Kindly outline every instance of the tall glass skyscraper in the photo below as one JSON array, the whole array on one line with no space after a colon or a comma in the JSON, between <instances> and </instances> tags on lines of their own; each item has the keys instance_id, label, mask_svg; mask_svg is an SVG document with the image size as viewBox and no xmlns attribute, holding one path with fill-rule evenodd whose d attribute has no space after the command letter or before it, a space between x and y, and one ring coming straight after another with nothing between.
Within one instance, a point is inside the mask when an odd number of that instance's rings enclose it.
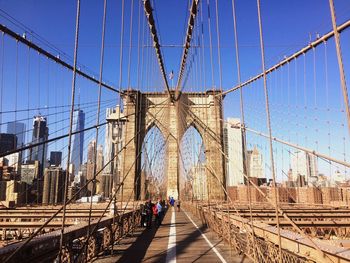
<instances>
[{"instance_id":1,"label":"tall glass skyscraper","mask_svg":"<svg viewBox=\"0 0 350 263\"><path fill-rule=\"evenodd\" d=\"M75 134L72 137L72 151L71 156L70 163L74 165L74 175L77 175L83 160L83 156L84 136L84 132L79 133ZM73 123L72 132L77 132L84 129L85 121L85 114L83 110L77 109L73 111Z\"/></svg>"}]
</instances>

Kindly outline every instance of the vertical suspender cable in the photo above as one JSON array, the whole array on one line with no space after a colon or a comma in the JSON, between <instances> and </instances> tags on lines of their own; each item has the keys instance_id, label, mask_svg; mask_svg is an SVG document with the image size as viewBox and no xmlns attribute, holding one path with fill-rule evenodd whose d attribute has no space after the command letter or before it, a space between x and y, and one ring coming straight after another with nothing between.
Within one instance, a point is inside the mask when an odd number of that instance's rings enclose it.
<instances>
[{"instance_id":1,"label":"vertical suspender cable","mask_svg":"<svg viewBox=\"0 0 350 263\"><path fill-rule=\"evenodd\" d=\"M95 140L96 142L94 152L93 176L92 185L92 190L90 196L90 203L89 216L88 223L87 238L86 242L88 242L91 235L90 230L91 219L92 207L92 199L94 194L96 190L96 180L97 160L97 156L98 140L99 134L100 114L101 98L102 82L103 72L104 54L105 32L106 20L107 0L104 0L103 15L102 30L101 43L100 58L99 81L98 100L97 104L96 121L96 129ZM86 248L86 252L88 248L88 246L87 245Z\"/></svg>"},{"instance_id":2,"label":"vertical suspender cable","mask_svg":"<svg viewBox=\"0 0 350 263\"><path fill-rule=\"evenodd\" d=\"M247 170L246 147L246 142L245 121L244 110L243 89L239 88L240 92L240 104L241 124L242 142L243 172L244 176L247 176L248 180L248 199L249 203L250 221L252 229L253 238L253 240L255 235L254 233L254 229L252 213L251 195L250 182L249 175L247 174ZM232 0L232 9L234 29L235 49L236 58L237 74L238 86L240 87L241 83L241 73L240 69L239 50L238 41L237 24L236 15L235 0ZM255 242L253 242L254 248L254 261L256 262L257 259L256 256Z\"/></svg>"},{"instance_id":3,"label":"vertical suspender cable","mask_svg":"<svg viewBox=\"0 0 350 263\"><path fill-rule=\"evenodd\" d=\"M215 93L215 87L214 89L215 84L214 75L213 53L212 40L211 23L210 16L210 0L207 0L207 5L208 11L207 9L208 15L208 26L210 45L210 52L211 70L212 88L213 93ZM216 100L215 96L213 96L214 102L214 109L216 113ZM208 189L212 190L211 189L211 180L208 180L209 184L208 185ZM209 191L208 194L208 201L209 203L210 196ZM217 124L215 121L216 131L217 133ZM212 161L212 157L210 157L210 162ZM210 144L209 140L208 142L208 146ZM209 204L209 210L210 208L210 202ZM207 117L208 119L208 114Z\"/></svg>"},{"instance_id":4,"label":"vertical suspender cable","mask_svg":"<svg viewBox=\"0 0 350 263\"><path fill-rule=\"evenodd\" d=\"M0 123L2 123L2 104L3 106L2 100L3 96L4 72L4 39L5 35L3 31L2 33L2 37L1 42L2 42L1 49L1 72L0 95Z\"/></svg>"},{"instance_id":5,"label":"vertical suspender cable","mask_svg":"<svg viewBox=\"0 0 350 263\"><path fill-rule=\"evenodd\" d=\"M77 0L76 19L75 41L74 54L74 59L72 83L71 94L71 98L70 121L69 131L68 146L68 150L66 170L65 179L64 198L63 202L64 204L63 209L62 224L61 229L60 242L58 256L58 261L61 262L61 256L63 245L63 239L65 223L66 211L67 196L69 179L70 176L69 171L70 160L71 150L72 135L73 117L75 98L76 73L77 67L76 69L77 64L78 44L79 29L80 15L80 0Z\"/></svg>"},{"instance_id":6,"label":"vertical suspender cable","mask_svg":"<svg viewBox=\"0 0 350 263\"><path fill-rule=\"evenodd\" d=\"M266 118L268 128L269 136L269 141L271 168L272 172L273 186L275 201L275 207L276 219L278 235L279 257L278 261L282 263L282 255L281 238L279 218L278 208L279 206L279 197L276 184L275 168L274 164L273 151L272 136L271 125L270 114L268 94L267 83L267 79L265 67L264 43L263 38L262 26L261 11L260 4L260 0L257 0L258 17L259 25L260 45L263 76L263 81L265 98Z\"/></svg>"},{"instance_id":7,"label":"vertical suspender cable","mask_svg":"<svg viewBox=\"0 0 350 263\"><path fill-rule=\"evenodd\" d=\"M30 109L30 47L28 47L28 51L27 68L27 104L27 109L28 109ZM25 190L25 203L28 204L28 186L26 183ZM29 131L30 122L29 117L29 113L30 111L28 110L27 113L27 130ZM22 158L23 162L24 160L24 155ZM1 102L0 100L0 104L1 106ZM29 142L29 139L28 140Z\"/></svg>"},{"instance_id":8,"label":"vertical suspender cable","mask_svg":"<svg viewBox=\"0 0 350 263\"><path fill-rule=\"evenodd\" d=\"M219 19L218 8L218 0L215 1L216 22L217 43L217 54L218 58L219 74L219 88L220 92L219 101L219 109L218 118L220 118L219 128L216 121L216 130L217 132L221 130L222 130L223 122L222 120L223 116L223 109L222 105L223 101L222 90L222 67L221 63L220 40ZM223 176L222 178L223 182L220 182L223 186L224 184L226 189L227 187L227 181L226 179L224 167L225 167L223 162L221 162L221 164L223 168ZM223 139L222 134L220 140L221 145L223 145ZM216 115L218 110L216 106L215 108L216 110ZM216 96L214 98L216 101Z\"/></svg>"},{"instance_id":9,"label":"vertical suspender cable","mask_svg":"<svg viewBox=\"0 0 350 263\"><path fill-rule=\"evenodd\" d=\"M138 11L138 31L137 29L138 34L138 38L137 63L137 68L136 66L137 74L137 84L141 83L140 82L140 73L139 69L140 63L140 41L141 21L141 2L139 2ZM135 194L137 200L140 199L142 200L141 193L142 193L141 176L142 167L141 167L137 178L137 182ZM138 144L141 144L141 145L138 146L137 150L142 152L141 135L138 132L137 140ZM141 108L142 106L140 100L142 97L140 98L139 96L138 101L138 106L137 110L138 116L141 116L140 111L141 113ZM139 124L137 130L140 131L141 129L141 122L140 117L138 120ZM136 169L142 165L136 164ZM140 89L138 84L136 89ZM141 161L137 162L141 163ZM141 156L140 159L142 158Z\"/></svg>"},{"instance_id":10,"label":"vertical suspender cable","mask_svg":"<svg viewBox=\"0 0 350 263\"><path fill-rule=\"evenodd\" d=\"M122 71L123 51L123 47L124 25L124 0L122 0L122 6L121 10L122 14L121 19L121 34L120 39L119 70L119 99L118 118L117 125L116 129L118 130L115 144L117 149L118 154L119 156L119 149L120 139L119 141L120 133L120 128L121 106L121 102L122 80ZM115 232L118 228L115 225L115 219L117 211L116 200L117 202L117 193L116 191L120 189L120 185L117 189L116 186L115 182L112 189L113 195L112 199L114 200L112 206L113 204L113 209L114 213L113 217L112 224L114 228L112 232L112 239L111 254L113 255L114 251L115 233ZM118 182L119 184L121 183L120 178L121 173L118 172L119 168L119 163L120 157L116 156L115 166L115 170L117 174L118 178ZM122 202L121 205L122 207Z\"/></svg>"},{"instance_id":11,"label":"vertical suspender cable","mask_svg":"<svg viewBox=\"0 0 350 263\"><path fill-rule=\"evenodd\" d=\"M342 92L343 93L344 105L346 109L346 113L348 126L348 131L350 135L350 116L349 101L347 88L345 76L344 67L342 57L340 38L336 23L336 16L335 12L334 1L333 0L329 0L330 9L332 20L334 35L336 46L337 55L339 70L341 82Z\"/></svg>"},{"instance_id":12,"label":"vertical suspender cable","mask_svg":"<svg viewBox=\"0 0 350 263\"><path fill-rule=\"evenodd\" d=\"M208 17L208 26L209 34L210 54L211 71L211 83L213 89L214 87L214 74L213 63L212 46L212 39L211 30L210 13L210 4L209 0L207 0Z\"/></svg>"},{"instance_id":13,"label":"vertical suspender cable","mask_svg":"<svg viewBox=\"0 0 350 263\"><path fill-rule=\"evenodd\" d=\"M138 39L137 46L138 44L137 59L137 89L141 90L140 87L140 54L141 52L140 53L141 44L140 46L141 38L140 40L141 34L141 4L139 4L138 21ZM143 23L142 24L143 26Z\"/></svg>"},{"instance_id":14,"label":"vertical suspender cable","mask_svg":"<svg viewBox=\"0 0 350 263\"><path fill-rule=\"evenodd\" d=\"M14 133L17 137L17 123L16 125L17 119L17 108L18 90L18 39L16 42L16 63L15 68L16 66L15 81L15 105L14 103L15 109L15 113L14 111L15 116ZM15 147L17 150L17 147L18 141ZM38 197L39 199L39 196Z\"/></svg>"},{"instance_id":15,"label":"vertical suspender cable","mask_svg":"<svg viewBox=\"0 0 350 263\"><path fill-rule=\"evenodd\" d=\"M131 0L130 15L130 28L129 32L130 32L129 37L129 41L128 60L128 66L127 77L128 75L127 84L127 89L129 93L130 89L131 91L130 84L130 72L131 60L132 42L133 21L133 14L134 0ZM139 116L138 111L138 107L136 110L135 120L137 120L138 116ZM138 161L136 156L135 165L135 171L137 171L137 167ZM128 201L123 210L124 212L126 209L126 205L127 207ZM139 98L139 96L136 101L136 103L138 102ZM139 132L137 135L138 138L139 134ZM135 140L137 141L136 137ZM137 154L136 155L137 157ZM122 189L123 191L123 188Z\"/></svg>"},{"instance_id":16,"label":"vertical suspender cable","mask_svg":"<svg viewBox=\"0 0 350 263\"><path fill-rule=\"evenodd\" d=\"M219 22L218 5L218 0L215 1L216 18L216 22L217 40L217 51L219 71L219 82L220 88L219 88L222 93L222 67L221 62L220 45L220 39Z\"/></svg>"},{"instance_id":17,"label":"vertical suspender cable","mask_svg":"<svg viewBox=\"0 0 350 263\"><path fill-rule=\"evenodd\" d=\"M123 54L123 46L124 28L124 0L122 0L122 6L121 29L120 48L120 52L119 71L119 88L121 91L122 87L122 76L123 78L122 72ZM122 207L123 197L123 189L124 187L122 185L121 190L121 202L120 206ZM120 115L121 97L119 100L120 104L119 102L118 125L119 123ZM119 133L118 136L117 145L119 145ZM118 133L119 131L119 125L118 126ZM117 158L117 163L119 159L120 158ZM119 179L119 184L120 182L120 177Z\"/></svg>"},{"instance_id":18,"label":"vertical suspender cable","mask_svg":"<svg viewBox=\"0 0 350 263\"><path fill-rule=\"evenodd\" d=\"M130 27L129 44L128 61L128 83L127 87L129 91L130 89L130 72L131 60L132 42L133 24L133 12L134 0L131 0L131 4L130 19Z\"/></svg>"},{"instance_id":19,"label":"vertical suspender cable","mask_svg":"<svg viewBox=\"0 0 350 263\"><path fill-rule=\"evenodd\" d=\"M212 41L211 23L210 16L210 0L207 0L207 4L208 20L208 24L209 42L210 59L211 69L211 87L214 92L214 69L213 60ZM210 191L209 191L211 188L210 180L207 178L208 200L209 210L210 208ZM210 147L210 143L208 140L208 148ZM207 115L207 124L208 122L208 113ZM208 159L212 159L210 158L212 157L208 158ZM209 161L211 160L207 160Z\"/></svg>"}]
</instances>

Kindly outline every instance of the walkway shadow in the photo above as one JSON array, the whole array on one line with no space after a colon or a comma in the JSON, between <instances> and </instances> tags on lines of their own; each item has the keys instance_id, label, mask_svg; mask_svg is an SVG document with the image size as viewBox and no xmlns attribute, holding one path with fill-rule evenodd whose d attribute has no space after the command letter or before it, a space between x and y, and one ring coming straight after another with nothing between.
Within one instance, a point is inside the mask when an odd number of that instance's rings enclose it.
<instances>
[{"instance_id":1,"label":"walkway shadow","mask_svg":"<svg viewBox=\"0 0 350 263\"><path fill-rule=\"evenodd\" d=\"M132 245L125 250L122 254L121 258L115 262L123 263L128 262L142 262L143 259L158 229L159 228L153 227L150 229L146 229L146 227L143 231L132 244Z\"/></svg>"},{"instance_id":2,"label":"walkway shadow","mask_svg":"<svg viewBox=\"0 0 350 263\"><path fill-rule=\"evenodd\" d=\"M144 262L164 262L166 261L166 257L168 253L171 254L172 250L176 250L176 256L180 256L184 251L188 245L194 242L199 238L201 237L201 233L196 229L190 233L187 233L188 236L184 239L180 241L177 240L176 245L177 246L171 249L170 250L166 249L158 254L158 255L150 257L144 259ZM206 228L205 226L198 228L203 232ZM210 249L203 254L203 255L210 251ZM185 224L187 223L183 223L181 224Z\"/></svg>"}]
</instances>

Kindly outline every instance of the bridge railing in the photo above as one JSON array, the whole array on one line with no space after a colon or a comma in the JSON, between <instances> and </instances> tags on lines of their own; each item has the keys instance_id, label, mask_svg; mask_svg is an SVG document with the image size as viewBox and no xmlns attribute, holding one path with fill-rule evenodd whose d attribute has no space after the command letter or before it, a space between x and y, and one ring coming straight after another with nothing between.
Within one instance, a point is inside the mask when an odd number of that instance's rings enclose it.
<instances>
[{"instance_id":1,"label":"bridge railing","mask_svg":"<svg viewBox=\"0 0 350 263\"><path fill-rule=\"evenodd\" d=\"M99 220L97 219L92 221L89 228L88 222L75 225L66 228L63 237L63 250L61 254L61 262L83 262L90 261L100 253L107 250L115 243L119 241L132 232L140 225L141 214L139 209L134 209L123 214L114 216L106 216ZM13 256L10 262L32 261L41 260L54 260L57 256L60 243L60 230L56 230L45 234L39 235L34 238L20 251ZM23 241L14 243L0 249L0 262L3 262L22 245ZM85 247L88 232L93 233L89 238ZM97 231L93 231L96 227Z\"/></svg>"},{"instance_id":2,"label":"bridge railing","mask_svg":"<svg viewBox=\"0 0 350 263\"><path fill-rule=\"evenodd\" d=\"M212 203L194 202L186 202L182 205L185 209L201 219L203 224L212 230L231 245L230 246L239 253L243 253L256 262L275 262L279 256L278 241L278 232L276 226L271 226L263 222L256 220L252 221L232 213L225 211L224 206ZM322 255L315 249L311 242L295 232L288 230L281 230L282 246L282 262L349 262L350 258L350 251L343 247L338 247L334 245L330 245L317 238L312 238L323 253ZM253 221L253 229L251 226Z\"/></svg>"}]
</instances>

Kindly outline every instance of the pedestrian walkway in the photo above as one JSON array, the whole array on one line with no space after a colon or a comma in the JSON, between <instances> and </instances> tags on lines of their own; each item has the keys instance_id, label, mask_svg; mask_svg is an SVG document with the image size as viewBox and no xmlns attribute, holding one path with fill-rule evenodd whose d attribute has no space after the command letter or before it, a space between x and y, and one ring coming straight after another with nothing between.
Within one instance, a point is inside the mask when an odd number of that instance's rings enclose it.
<instances>
[{"instance_id":1,"label":"pedestrian walkway","mask_svg":"<svg viewBox=\"0 0 350 263\"><path fill-rule=\"evenodd\" d=\"M123 240L121 244L115 247L115 255L97 259L95 262L103 263L116 262L144 262L150 263L157 262L177 263L200 262L208 262L212 263L219 262L251 262L243 255L239 255L230 249L229 246L216 236L216 234L201 226L200 222L189 213L184 211L176 212L175 209L170 208L165 217L162 224L159 228L145 229L135 232L133 236Z\"/></svg>"}]
</instances>

